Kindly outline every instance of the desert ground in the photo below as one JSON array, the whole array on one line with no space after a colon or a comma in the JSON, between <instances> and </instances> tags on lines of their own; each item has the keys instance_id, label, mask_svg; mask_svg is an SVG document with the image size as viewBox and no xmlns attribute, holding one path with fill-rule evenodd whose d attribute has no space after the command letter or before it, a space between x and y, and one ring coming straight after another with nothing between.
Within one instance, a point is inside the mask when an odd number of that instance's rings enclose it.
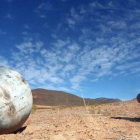
<instances>
[{"instance_id":1,"label":"desert ground","mask_svg":"<svg viewBox=\"0 0 140 140\"><path fill-rule=\"evenodd\" d=\"M63 107L50 109L41 109L33 110L29 118L21 129L16 133L4 135L0 135L0 140L140 140L140 104L135 100L130 101L98 105L83 107L71 107L67 108Z\"/></svg>"}]
</instances>

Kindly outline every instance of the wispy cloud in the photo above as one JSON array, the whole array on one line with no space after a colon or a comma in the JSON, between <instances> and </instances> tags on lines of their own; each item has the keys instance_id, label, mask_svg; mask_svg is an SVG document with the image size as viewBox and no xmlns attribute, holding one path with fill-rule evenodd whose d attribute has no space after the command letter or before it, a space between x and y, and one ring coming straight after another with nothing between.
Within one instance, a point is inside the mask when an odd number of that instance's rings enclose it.
<instances>
[{"instance_id":1,"label":"wispy cloud","mask_svg":"<svg viewBox=\"0 0 140 140\"><path fill-rule=\"evenodd\" d=\"M56 89L57 86L62 87L62 89L66 88L68 83L70 88L75 90L79 90L81 84L85 81L95 82L99 81L101 77L107 76L111 79L115 76L124 74L128 74L138 73L140 64L138 63L138 58L140 58L139 49L137 49L137 45L139 41L135 33L131 36L124 37L128 29L127 20L124 21L122 17L118 20L112 20L111 16L106 15L102 14L93 14L93 8L97 8L105 9L105 6L101 4L96 2L83 7L78 9L72 7L69 12L69 16L65 16L65 22L59 23L59 25L52 35L53 41L49 46L45 46L45 44L41 41L35 41L32 39L27 39L20 44L16 45L16 46L20 52L26 54L25 57L26 62L22 62L22 61L18 54L15 54L18 59L20 66L17 65L18 68L26 63L26 68L20 69L25 76L33 85L42 84L47 87L48 83L50 88ZM76 25L80 25L82 27L75 30L79 32L81 33L73 39L69 35L65 36L63 33L60 37L61 30L64 30L63 25L66 21L69 27L68 31ZM37 8L39 12L41 9L45 10L49 10L48 6L43 3ZM107 8L111 7L115 9L115 5L117 9L117 6L113 3L107 3ZM87 18L87 14L97 19L93 20L91 18ZM87 22L90 26L84 26L84 22ZM91 26L93 21L98 23ZM129 29L133 31L133 27L129 26ZM117 30L121 30L119 34L117 34ZM36 53L36 59L32 54ZM128 12L123 11L125 15ZM132 62L137 59L135 63ZM136 27L137 30L140 27ZM133 38L129 40L129 37ZM32 69L28 68L32 66ZM135 66L135 72L133 69ZM132 71L129 70L131 67ZM78 22L82 20L83 22ZM90 80L87 78L90 77Z\"/></svg>"},{"instance_id":2,"label":"wispy cloud","mask_svg":"<svg viewBox=\"0 0 140 140\"><path fill-rule=\"evenodd\" d=\"M31 29L31 27L27 24L23 26L25 27L23 28L27 29Z\"/></svg>"},{"instance_id":3,"label":"wispy cloud","mask_svg":"<svg viewBox=\"0 0 140 140\"><path fill-rule=\"evenodd\" d=\"M111 28L118 29L122 29L123 27L123 29L127 26L125 22L126 21L117 21L119 22L115 21L109 21L108 24L110 27Z\"/></svg>"},{"instance_id":4,"label":"wispy cloud","mask_svg":"<svg viewBox=\"0 0 140 140\"><path fill-rule=\"evenodd\" d=\"M24 36L23 41L15 45L16 49L12 53L10 61L1 54L0 60L2 65L9 65L13 67L18 71L24 75L31 85L36 86L40 85L45 88L52 89L56 89L68 91L73 90L79 90L82 83L87 82L99 82L101 78L108 77L108 79L113 79L113 77L121 75L137 75L140 71L140 51L139 47L140 42L139 35L139 18L140 11L138 8L134 9L130 7L128 10L124 10L123 5L118 4L114 1L103 3L97 1L86 5L74 6L66 11L68 12L63 17L54 27L53 31L51 31L49 38L45 37L35 38L31 33L32 28L29 25L31 24L24 24L24 31L22 31L22 35ZM37 7L35 11L40 18L47 18L47 12L53 9L51 2L42 3ZM43 23L42 21L42 30L49 31L50 22L46 21ZM0 30L0 35L5 35L7 32L3 30ZM138 19L137 22L131 22L135 19Z\"/></svg>"},{"instance_id":5,"label":"wispy cloud","mask_svg":"<svg viewBox=\"0 0 140 140\"><path fill-rule=\"evenodd\" d=\"M69 40L65 41L58 39L56 43L54 43L54 46L56 46L60 48L68 44L69 44Z\"/></svg>"},{"instance_id":6,"label":"wispy cloud","mask_svg":"<svg viewBox=\"0 0 140 140\"><path fill-rule=\"evenodd\" d=\"M74 20L78 21L82 19L82 16L79 16L81 15L77 13L75 9L76 8L71 8L70 12L71 16Z\"/></svg>"},{"instance_id":7,"label":"wispy cloud","mask_svg":"<svg viewBox=\"0 0 140 140\"><path fill-rule=\"evenodd\" d=\"M41 3L38 7L37 9L50 10L52 9L52 5L48 2L46 3Z\"/></svg>"},{"instance_id":8,"label":"wispy cloud","mask_svg":"<svg viewBox=\"0 0 140 140\"><path fill-rule=\"evenodd\" d=\"M97 1L90 3L89 6L95 8L105 9L107 7L105 6L104 6Z\"/></svg>"},{"instance_id":9,"label":"wispy cloud","mask_svg":"<svg viewBox=\"0 0 140 140\"><path fill-rule=\"evenodd\" d=\"M75 75L74 77L70 79L71 85L72 83L72 88L76 90L80 90L81 89L80 86L81 82L85 80L87 78L85 76L79 75Z\"/></svg>"},{"instance_id":10,"label":"wispy cloud","mask_svg":"<svg viewBox=\"0 0 140 140\"><path fill-rule=\"evenodd\" d=\"M39 41L34 43L30 41L26 41L28 42L24 42L18 45L15 46L22 52L28 54L26 53L30 53L30 54L34 52L39 52L42 46L43 46L43 42Z\"/></svg>"},{"instance_id":11,"label":"wispy cloud","mask_svg":"<svg viewBox=\"0 0 140 140\"><path fill-rule=\"evenodd\" d=\"M82 21L83 17L83 15L81 13L81 9L77 11L73 6L70 10L70 13L66 20L69 26L69 27L74 28L75 25L81 21Z\"/></svg>"},{"instance_id":12,"label":"wispy cloud","mask_svg":"<svg viewBox=\"0 0 140 140\"><path fill-rule=\"evenodd\" d=\"M140 65L140 62L135 62L131 63L127 63L124 65L120 65L116 67L116 69L121 70L130 69L134 68L134 69Z\"/></svg>"},{"instance_id":13,"label":"wispy cloud","mask_svg":"<svg viewBox=\"0 0 140 140\"><path fill-rule=\"evenodd\" d=\"M46 15L40 15L40 18L46 18Z\"/></svg>"},{"instance_id":14,"label":"wispy cloud","mask_svg":"<svg viewBox=\"0 0 140 140\"><path fill-rule=\"evenodd\" d=\"M90 7L94 9L111 9L109 10L117 9L122 10L123 8L121 4L117 2L112 0L113 1L109 1L104 4L103 5L100 1L96 1L89 4Z\"/></svg>"},{"instance_id":15,"label":"wispy cloud","mask_svg":"<svg viewBox=\"0 0 140 140\"><path fill-rule=\"evenodd\" d=\"M34 12L37 13L40 18L46 18L46 14L47 16L46 12L49 11L53 10L53 8L50 2L46 2L45 4L44 2L42 3L36 8Z\"/></svg>"},{"instance_id":16,"label":"wispy cloud","mask_svg":"<svg viewBox=\"0 0 140 140\"><path fill-rule=\"evenodd\" d=\"M69 27L73 27L75 25L75 21L73 19L69 18L68 17L67 22L69 26Z\"/></svg>"},{"instance_id":17,"label":"wispy cloud","mask_svg":"<svg viewBox=\"0 0 140 140\"><path fill-rule=\"evenodd\" d=\"M92 82L96 82L100 79L97 78L92 80L90 81Z\"/></svg>"}]
</instances>

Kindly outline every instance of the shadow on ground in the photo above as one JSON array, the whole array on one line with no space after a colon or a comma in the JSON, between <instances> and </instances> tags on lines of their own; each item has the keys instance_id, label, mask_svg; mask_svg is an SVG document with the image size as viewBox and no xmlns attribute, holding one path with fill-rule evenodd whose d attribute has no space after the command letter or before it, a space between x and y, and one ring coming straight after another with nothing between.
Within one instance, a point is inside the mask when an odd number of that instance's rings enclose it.
<instances>
[{"instance_id":1,"label":"shadow on ground","mask_svg":"<svg viewBox=\"0 0 140 140\"><path fill-rule=\"evenodd\" d=\"M140 122L140 118L136 118L124 117L110 117L113 119L119 119L126 120L134 122Z\"/></svg>"},{"instance_id":2,"label":"shadow on ground","mask_svg":"<svg viewBox=\"0 0 140 140\"><path fill-rule=\"evenodd\" d=\"M13 133L16 134L21 133L25 130L27 126L23 126L25 127L22 127Z\"/></svg>"}]
</instances>

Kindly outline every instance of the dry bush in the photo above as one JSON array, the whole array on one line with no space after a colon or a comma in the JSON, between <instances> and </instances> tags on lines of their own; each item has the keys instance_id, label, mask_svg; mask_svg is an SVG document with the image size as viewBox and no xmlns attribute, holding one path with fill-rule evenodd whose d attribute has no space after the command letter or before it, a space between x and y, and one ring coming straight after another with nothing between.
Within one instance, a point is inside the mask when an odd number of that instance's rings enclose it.
<instances>
[{"instance_id":1,"label":"dry bush","mask_svg":"<svg viewBox=\"0 0 140 140\"><path fill-rule=\"evenodd\" d=\"M34 113L37 109L37 108L35 104L33 104L32 108L31 113Z\"/></svg>"}]
</instances>

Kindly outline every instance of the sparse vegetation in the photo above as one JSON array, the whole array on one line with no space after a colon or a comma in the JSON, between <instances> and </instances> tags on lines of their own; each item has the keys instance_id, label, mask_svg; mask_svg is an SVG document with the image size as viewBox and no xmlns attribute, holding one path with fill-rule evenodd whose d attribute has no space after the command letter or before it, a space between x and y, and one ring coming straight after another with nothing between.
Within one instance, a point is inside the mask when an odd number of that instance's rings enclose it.
<instances>
[{"instance_id":1,"label":"sparse vegetation","mask_svg":"<svg viewBox=\"0 0 140 140\"><path fill-rule=\"evenodd\" d=\"M114 105L117 106L121 105L120 104L120 102L111 103Z\"/></svg>"},{"instance_id":2,"label":"sparse vegetation","mask_svg":"<svg viewBox=\"0 0 140 140\"><path fill-rule=\"evenodd\" d=\"M32 110L33 112L29 118L26 123L27 127L25 130L18 134L12 135L14 134L2 135L1 134L0 139L15 139L13 140L25 138L26 139L37 139L58 140L63 139L63 140L67 139L69 140L73 139L78 140L82 139L87 140L95 139L96 140L103 140L108 139L117 140L121 139L126 140L138 140L140 137L140 121L139 117L140 115L139 111L140 107L137 101L131 101L127 102L121 102L119 105L113 104L97 105L87 106L89 113L85 113L85 108L84 106L80 107L68 107L62 106L62 108L58 107L52 107L48 106L49 110L47 110L43 105L41 110L38 109L39 106L33 105L33 109Z\"/></svg>"},{"instance_id":3,"label":"sparse vegetation","mask_svg":"<svg viewBox=\"0 0 140 140\"><path fill-rule=\"evenodd\" d=\"M68 108L69 107L64 106L60 106L59 108L60 110Z\"/></svg>"},{"instance_id":4,"label":"sparse vegetation","mask_svg":"<svg viewBox=\"0 0 140 140\"><path fill-rule=\"evenodd\" d=\"M98 108L97 114L101 114L101 110L102 109Z\"/></svg>"},{"instance_id":5,"label":"sparse vegetation","mask_svg":"<svg viewBox=\"0 0 140 140\"><path fill-rule=\"evenodd\" d=\"M95 114L95 107L96 106L92 105L90 111L91 114Z\"/></svg>"},{"instance_id":6,"label":"sparse vegetation","mask_svg":"<svg viewBox=\"0 0 140 140\"><path fill-rule=\"evenodd\" d=\"M57 109L53 108L51 109L54 111Z\"/></svg>"},{"instance_id":7,"label":"sparse vegetation","mask_svg":"<svg viewBox=\"0 0 140 140\"><path fill-rule=\"evenodd\" d=\"M33 104L32 108L31 113L34 113L37 109L37 108L35 104Z\"/></svg>"}]
</instances>

